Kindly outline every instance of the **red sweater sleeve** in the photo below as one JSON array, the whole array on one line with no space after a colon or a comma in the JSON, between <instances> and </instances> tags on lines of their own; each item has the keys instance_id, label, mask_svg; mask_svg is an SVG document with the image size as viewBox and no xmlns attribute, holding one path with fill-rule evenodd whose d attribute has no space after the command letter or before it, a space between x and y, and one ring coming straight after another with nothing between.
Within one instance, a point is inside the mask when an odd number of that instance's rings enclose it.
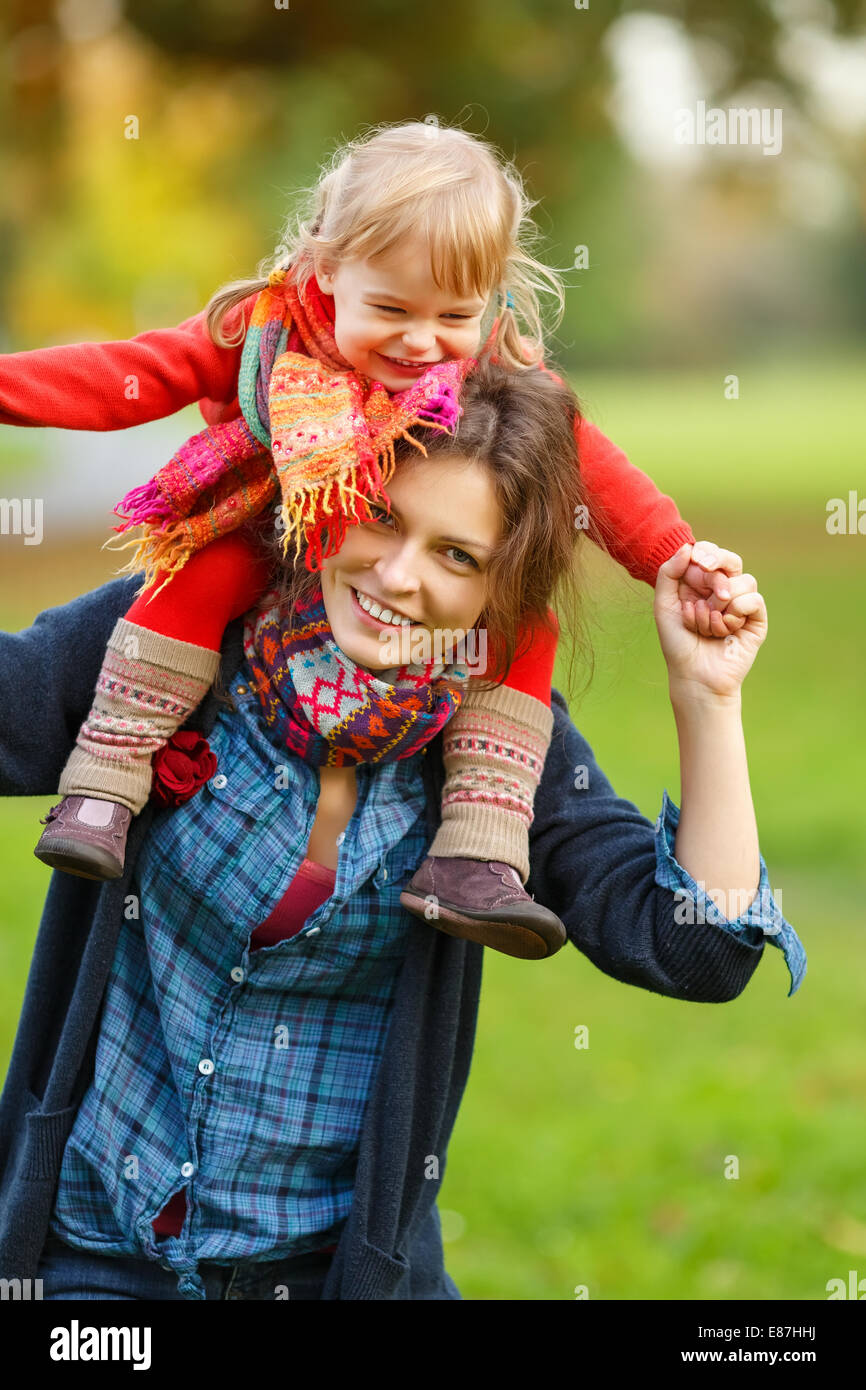
<instances>
[{"instance_id":1,"label":"red sweater sleeve","mask_svg":"<svg viewBox=\"0 0 866 1390\"><path fill-rule=\"evenodd\" d=\"M694 543L695 537L689 525L681 516L673 499L659 491L649 476L630 463L626 455L591 422L582 417L575 430L580 470L590 519L597 521L605 536L605 548L633 577L654 587L659 567L686 542Z\"/></svg>"},{"instance_id":2,"label":"red sweater sleeve","mask_svg":"<svg viewBox=\"0 0 866 1390\"><path fill-rule=\"evenodd\" d=\"M695 537L689 525L681 516L673 499L659 491L649 476L630 463L626 455L591 422L581 416L575 427L578 459L590 521L596 523L604 537L605 550L634 577L654 587L659 567L686 542L694 543ZM544 370L562 385L562 379L542 364Z\"/></svg>"},{"instance_id":3,"label":"red sweater sleeve","mask_svg":"<svg viewBox=\"0 0 866 1390\"><path fill-rule=\"evenodd\" d=\"M0 423L22 426L43 426L87 430L117 430L164 417L198 400L205 422L210 425L238 416L237 383L242 347L221 348L210 339L203 310L175 327L145 331L131 339L100 343L88 342L0 355ZM230 337L244 313L246 324L256 296L251 295L228 314L223 327Z\"/></svg>"}]
</instances>

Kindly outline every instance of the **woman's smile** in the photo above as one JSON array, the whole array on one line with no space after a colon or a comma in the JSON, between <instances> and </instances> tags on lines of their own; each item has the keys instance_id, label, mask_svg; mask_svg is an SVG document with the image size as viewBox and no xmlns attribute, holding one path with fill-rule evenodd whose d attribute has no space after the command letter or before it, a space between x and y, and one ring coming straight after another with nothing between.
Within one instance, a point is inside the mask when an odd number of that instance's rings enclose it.
<instances>
[{"instance_id":1,"label":"woman's smile","mask_svg":"<svg viewBox=\"0 0 866 1390\"><path fill-rule=\"evenodd\" d=\"M382 601L377 600L367 593L354 586L348 585L358 620L365 624L379 630L392 626L401 627L409 627L416 625L416 621Z\"/></svg>"}]
</instances>

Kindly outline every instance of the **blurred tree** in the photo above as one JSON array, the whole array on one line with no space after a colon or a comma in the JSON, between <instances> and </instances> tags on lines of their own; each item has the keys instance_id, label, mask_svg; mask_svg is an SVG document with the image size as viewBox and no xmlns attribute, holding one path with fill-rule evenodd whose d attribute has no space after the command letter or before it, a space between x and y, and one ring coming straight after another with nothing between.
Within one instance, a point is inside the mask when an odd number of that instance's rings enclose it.
<instances>
[{"instance_id":1,"label":"blurred tree","mask_svg":"<svg viewBox=\"0 0 866 1390\"><path fill-rule=\"evenodd\" d=\"M105 0L8 0L0 24L6 75L0 87L0 117L8 127L0 158L5 197L0 215L0 349L11 344L23 323L32 344L67 340L71 324L103 336L129 334L129 299L135 301L136 329L195 311L220 280L247 273L276 242L290 189L308 184L335 142L372 124L418 118L429 111L485 137L516 159L532 197L543 200L535 215L548 240L544 257L562 269L572 264L576 244L593 245L592 269L578 276L558 345L568 360L574 343L601 361L627 351L637 360L659 347L647 291L650 239L671 242L664 195L652 207L610 112L613 75L606 37L618 18L646 11L677 21L694 45L725 55L707 84L707 96L718 105L753 81L774 84L807 124L815 118L808 89L782 58L779 40L787 16L810 16L844 36L861 30L866 0L589 0L587 10L563 0L439 0L434 7L415 7L392 0L285 0ZM737 172L714 170L721 197L737 198ZM858 179L862 142L855 138L842 155L850 177ZM123 139L122 126L130 110L141 114L142 140ZM745 197L769 216L765 191L744 178ZM695 348L675 326L682 353ZM699 321L702 306L695 304L687 316Z\"/></svg>"},{"instance_id":2,"label":"blurred tree","mask_svg":"<svg viewBox=\"0 0 866 1390\"><path fill-rule=\"evenodd\" d=\"M732 91L756 78L786 81L786 74L779 64L776 46L784 7L762 0L623 0L568 7L559 0L476 0L468 7L463 0L438 0L434 10L413 9L400 0L338 0L322 6L313 0L292 0L267 6L250 0L187 0L182 9L171 0L126 0L125 14L136 27L168 52L183 55L196 54L225 61L304 66L340 49L379 48L394 60L412 63L413 81L425 82L419 58L419 43L431 78L450 69L463 52L478 61L472 40L473 27L505 33L518 18L544 32L555 48L565 39L569 47L588 40L593 47L613 20L630 11L653 12L678 19L695 39L707 38L723 45L733 60L728 88ZM863 0L822 0L821 11L832 19L834 33L853 36L863 31ZM275 24L284 25L283 44Z\"/></svg>"}]
</instances>

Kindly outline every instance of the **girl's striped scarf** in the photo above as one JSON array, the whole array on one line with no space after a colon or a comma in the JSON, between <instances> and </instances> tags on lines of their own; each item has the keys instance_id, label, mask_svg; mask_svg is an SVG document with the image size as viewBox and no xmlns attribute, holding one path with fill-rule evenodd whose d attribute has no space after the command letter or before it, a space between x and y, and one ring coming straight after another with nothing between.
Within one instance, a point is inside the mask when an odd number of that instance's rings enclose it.
<instances>
[{"instance_id":1,"label":"girl's striped scarf","mask_svg":"<svg viewBox=\"0 0 866 1390\"><path fill-rule=\"evenodd\" d=\"M322 293L314 276L300 289L289 266L275 271L256 299L242 354L237 391L243 417L205 429L187 441L149 483L128 493L113 510L125 520L116 532L142 525L145 535L113 549L137 548L123 571L145 570L145 588L164 575L162 588L198 549L245 523L276 499L284 556L294 540L296 557L307 542L306 565L312 571L341 546L346 526L370 520L368 501L381 494L394 469L393 442L401 435L426 454L423 444L407 432L413 426L435 427L453 434L462 411L457 395L476 358L451 360L435 364L405 390L392 395L382 384L354 371L340 354L334 338L333 298Z\"/></svg>"},{"instance_id":2,"label":"girl's striped scarf","mask_svg":"<svg viewBox=\"0 0 866 1390\"><path fill-rule=\"evenodd\" d=\"M268 726L276 729L288 748L312 765L339 766L393 761L411 756L429 742L459 708L470 676L463 666L411 665L378 676L351 661L333 639L320 588L309 601L296 604L291 624L280 611L278 591L270 589L244 619L244 648Z\"/></svg>"}]
</instances>

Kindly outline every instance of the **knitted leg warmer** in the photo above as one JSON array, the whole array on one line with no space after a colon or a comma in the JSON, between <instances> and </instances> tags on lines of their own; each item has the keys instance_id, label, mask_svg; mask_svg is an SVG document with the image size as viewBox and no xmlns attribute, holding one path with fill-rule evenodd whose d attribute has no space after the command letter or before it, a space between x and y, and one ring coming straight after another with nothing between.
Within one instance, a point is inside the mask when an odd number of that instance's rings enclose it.
<instances>
[{"instance_id":1,"label":"knitted leg warmer","mask_svg":"<svg viewBox=\"0 0 866 1390\"><path fill-rule=\"evenodd\" d=\"M149 797L152 781L152 755L176 732L212 685L220 664L220 652L162 635L122 618L115 623L93 698L93 705L78 734L76 744L61 775L59 791L62 796L79 795L118 802L138 815Z\"/></svg>"},{"instance_id":2,"label":"knitted leg warmer","mask_svg":"<svg viewBox=\"0 0 866 1390\"><path fill-rule=\"evenodd\" d=\"M552 733L553 717L550 708L529 694L505 686L480 692L471 687L460 708L443 730L443 749L446 777L442 800L443 821L428 853L433 857L505 862L515 868L524 884L529 876L529 828L533 819L533 801Z\"/></svg>"}]
</instances>

